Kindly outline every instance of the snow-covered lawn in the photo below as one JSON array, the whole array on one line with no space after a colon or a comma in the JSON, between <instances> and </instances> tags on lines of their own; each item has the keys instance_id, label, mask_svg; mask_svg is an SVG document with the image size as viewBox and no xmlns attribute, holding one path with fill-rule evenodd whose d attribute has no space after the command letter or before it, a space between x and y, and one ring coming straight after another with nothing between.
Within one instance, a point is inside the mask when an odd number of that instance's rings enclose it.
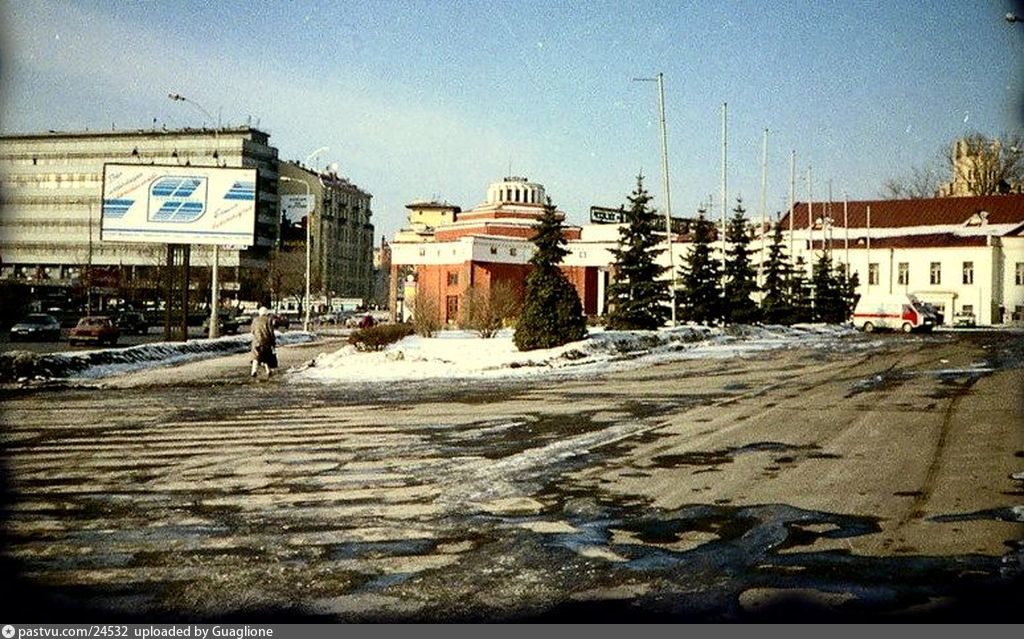
<instances>
[{"instance_id":1,"label":"snow-covered lawn","mask_svg":"<svg viewBox=\"0 0 1024 639\"><path fill-rule=\"evenodd\" d=\"M782 326L713 328L691 326L653 331L610 331L592 328L587 339L555 348L521 352L513 344L511 330L503 331L491 339L478 338L474 333L458 330L444 331L431 338L410 336L380 352L360 352L348 345L333 352L321 354L305 366L292 371L291 379L324 382L420 380L434 378L501 378L602 371L617 368L647 366L658 362L688 358L734 357L750 352L789 347L831 343L854 332L847 326L802 325L795 327Z\"/></svg>"},{"instance_id":2,"label":"snow-covered lawn","mask_svg":"<svg viewBox=\"0 0 1024 639\"><path fill-rule=\"evenodd\" d=\"M475 333L459 330L442 331L430 339L412 335L378 352L360 352L350 345L316 355L304 364L286 371L286 379L295 382L364 382L440 378L493 378L567 374L652 365L659 362L689 358L720 358L741 356L745 353L798 346L836 347L854 331L848 326L800 325L792 327L772 326L738 326L723 328L688 326L651 331L610 331L598 328L592 329L587 339L556 348L521 352L514 347L511 330L502 331L490 339L479 338ZM129 347L37 355L13 351L0 356L0 377L9 381L28 378L98 379L153 368L175 366L194 361L247 352L249 345L249 334L211 339L197 339L184 343L154 343ZM316 334L292 331L277 334L279 346L314 342Z\"/></svg>"}]
</instances>

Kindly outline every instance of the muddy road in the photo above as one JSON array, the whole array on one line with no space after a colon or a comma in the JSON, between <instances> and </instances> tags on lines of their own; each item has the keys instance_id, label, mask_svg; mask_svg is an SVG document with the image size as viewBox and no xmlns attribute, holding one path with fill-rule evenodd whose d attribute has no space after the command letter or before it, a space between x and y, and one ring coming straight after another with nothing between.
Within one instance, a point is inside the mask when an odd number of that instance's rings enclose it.
<instances>
[{"instance_id":1,"label":"muddy road","mask_svg":"<svg viewBox=\"0 0 1024 639\"><path fill-rule=\"evenodd\" d=\"M187 371L141 373L93 387L7 391L2 400L6 491L3 549L5 618L20 621L103 620L470 621L620 621L901 620L1020 621L1024 544L1024 334L982 331L921 336L852 336L812 348L791 348L734 359L684 361L625 372L556 380L388 386L329 386L244 378L244 355L188 364ZM311 356L308 348L283 355L294 363Z\"/></svg>"}]
</instances>

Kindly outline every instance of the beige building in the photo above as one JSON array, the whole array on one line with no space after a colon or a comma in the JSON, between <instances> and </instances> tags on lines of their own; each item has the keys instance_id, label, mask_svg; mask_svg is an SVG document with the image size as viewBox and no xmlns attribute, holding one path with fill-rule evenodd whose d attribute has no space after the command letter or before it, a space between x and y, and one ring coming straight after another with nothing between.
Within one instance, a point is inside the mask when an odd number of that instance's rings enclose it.
<instances>
[{"instance_id":1,"label":"beige building","mask_svg":"<svg viewBox=\"0 0 1024 639\"><path fill-rule=\"evenodd\" d=\"M258 169L255 245L251 247L222 247L219 251L219 276L223 299L256 297L262 294L269 255L278 238L277 149L270 145L268 133L249 127L232 127L216 129L138 130L95 132L56 132L0 136L0 279L31 285L34 296L55 303L81 303L83 287L95 293L95 303L101 305L119 299L157 299L161 284L157 274L167 255L166 245L100 241L103 168L105 163L132 163L161 165L241 167ZM213 247L195 244L191 250L192 286L198 289L192 300L208 300Z\"/></svg>"},{"instance_id":2,"label":"beige building","mask_svg":"<svg viewBox=\"0 0 1024 639\"><path fill-rule=\"evenodd\" d=\"M322 172L311 170L294 163L284 162L280 164L280 176L290 178L279 183L280 194L304 194L308 188L313 204L308 221L311 241L310 246L310 281L311 295L316 298L332 298L337 297L371 299L374 293L374 227L372 223L371 194L363 190L333 170ZM303 237L301 247L305 246Z\"/></svg>"}]
</instances>

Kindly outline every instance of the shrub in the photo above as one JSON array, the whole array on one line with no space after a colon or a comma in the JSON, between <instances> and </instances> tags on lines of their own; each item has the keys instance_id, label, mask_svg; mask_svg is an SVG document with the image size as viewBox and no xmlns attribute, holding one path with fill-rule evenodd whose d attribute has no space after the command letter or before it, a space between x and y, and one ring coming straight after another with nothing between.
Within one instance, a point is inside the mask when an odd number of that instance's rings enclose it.
<instances>
[{"instance_id":1,"label":"shrub","mask_svg":"<svg viewBox=\"0 0 1024 639\"><path fill-rule=\"evenodd\" d=\"M417 294L413 301L413 316L412 320L414 329L417 334L423 337L432 337L435 333L441 329L442 325L438 308L434 299L424 295Z\"/></svg>"},{"instance_id":2,"label":"shrub","mask_svg":"<svg viewBox=\"0 0 1024 639\"><path fill-rule=\"evenodd\" d=\"M481 288L471 287L466 291L463 327L476 333L483 338L491 338L508 323L512 323L519 314L522 306L523 289L508 281L499 281L485 293Z\"/></svg>"},{"instance_id":3,"label":"shrub","mask_svg":"<svg viewBox=\"0 0 1024 639\"><path fill-rule=\"evenodd\" d=\"M387 346L415 333L413 326L406 323L386 323L353 332L347 341L361 351L381 351Z\"/></svg>"}]
</instances>

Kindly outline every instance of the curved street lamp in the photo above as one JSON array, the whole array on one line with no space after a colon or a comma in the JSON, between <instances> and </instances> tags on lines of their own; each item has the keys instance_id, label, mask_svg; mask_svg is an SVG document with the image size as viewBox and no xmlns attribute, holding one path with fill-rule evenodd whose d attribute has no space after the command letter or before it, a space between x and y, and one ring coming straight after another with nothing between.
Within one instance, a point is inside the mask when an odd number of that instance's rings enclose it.
<instances>
[{"instance_id":1,"label":"curved street lamp","mask_svg":"<svg viewBox=\"0 0 1024 639\"><path fill-rule=\"evenodd\" d=\"M311 206L312 201L310 185L306 181L284 176L279 176L280 181L296 183L304 187L306 198L306 252L305 275L304 321L303 330L308 332L310 321L310 282L311 260L311 238L312 212L315 207Z\"/></svg>"},{"instance_id":2,"label":"curved street lamp","mask_svg":"<svg viewBox=\"0 0 1024 639\"><path fill-rule=\"evenodd\" d=\"M219 336L219 307L220 303L219 288L219 244L214 244L211 271L211 310L210 315L208 337L215 338ZM189 104L198 110L213 123L214 119L207 110L198 103L177 93L169 93L168 98L173 101L182 102ZM216 166L220 166L219 157L219 123L215 124L214 130L215 149L213 155Z\"/></svg>"}]
</instances>

